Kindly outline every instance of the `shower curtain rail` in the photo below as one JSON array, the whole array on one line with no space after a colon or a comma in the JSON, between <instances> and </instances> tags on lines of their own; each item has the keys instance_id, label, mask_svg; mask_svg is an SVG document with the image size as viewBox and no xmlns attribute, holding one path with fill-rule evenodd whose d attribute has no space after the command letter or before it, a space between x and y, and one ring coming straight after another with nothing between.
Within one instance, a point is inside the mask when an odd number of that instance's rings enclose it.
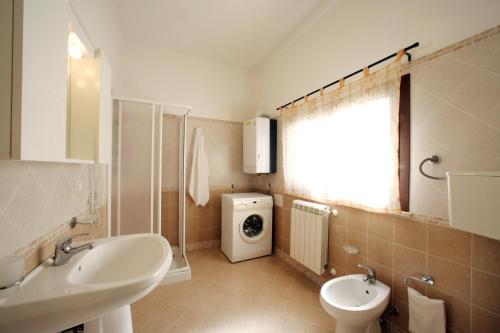
<instances>
[{"instance_id":1,"label":"shower curtain rail","mask_svg":"<svg viewBox=\"0 0 500 333\"><path fill-rule=\"evenodd\" d=\"M363 72L363 68L351 73L346 76L342 77L342 79L339 79L311 92L288 103L276 108L278 111L283 108L285 108L293 103L295 103L305 98L317 93L334 85L338 83L342 80L344 80L362 72ZM371 68L394 57L398 56L398 52L389 55L384 58L377 61L367 66L367 68ZM419 42L415 42L415 43L403 49L404 54L407 56L408 62L411 62L411 55L408 51L419 46Z\"/></svg>"}]
</instances>

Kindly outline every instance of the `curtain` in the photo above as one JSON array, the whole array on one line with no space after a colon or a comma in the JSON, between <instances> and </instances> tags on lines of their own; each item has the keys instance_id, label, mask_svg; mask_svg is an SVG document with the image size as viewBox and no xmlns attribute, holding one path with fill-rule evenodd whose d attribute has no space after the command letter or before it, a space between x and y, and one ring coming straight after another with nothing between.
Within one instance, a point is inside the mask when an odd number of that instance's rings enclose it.
<instances>
[{"instance_id":1,"label":"curtain","mask_svg":"<svg viewBox=\"0 0 500 333\"><path fill-rule=\"evenodd\" d=\"M369 74L365 71L364 77L321 96L285 110L281 113L284 179L286 190L299 195L323 199L350 206L379 211L400 211L399 197L398 158L399 89L401 73L400 62L391 64L376 72Z\"/></svg>"}]
</instances>

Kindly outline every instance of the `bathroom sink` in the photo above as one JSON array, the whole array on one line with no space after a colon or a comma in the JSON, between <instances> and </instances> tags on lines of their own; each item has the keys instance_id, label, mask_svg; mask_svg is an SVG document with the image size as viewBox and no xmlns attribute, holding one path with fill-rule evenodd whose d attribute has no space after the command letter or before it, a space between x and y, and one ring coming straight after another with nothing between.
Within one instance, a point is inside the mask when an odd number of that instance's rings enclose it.
<instances>
[{"instance_id":1,"label":"bathroom sink","mask_svg":"<svg viewBox=\"0 0 500 333\"><path fill-rule=\"evenodd\" d=\"M354 274L333 279L327 282L322 286L320 294L320 302L323 307L336 321L336 333L376 333L380 332L380 326L377 320L382 314L389 302L390 288L378 280L374 283L370 283L363 281L364 275L360 274Z\"/></svg>"},{"instance_id":2,"label":"bathroom sink","mask_svg":"<svg viewBox=\"0 0 500 333\"><path fill-rule=\"evenodd\" d=\"M66 265L52 266L52 258L46 261L29 274L17 290L11 292L5 297L0 294L0 332L48 332L52 333L82 323L91 321L124 306L128 305L145 296L163 279L172 261L172 252L168 243L162 236L151 234L136 234L138 235L121 236L96 240L94 249L81 252L73 256Z\"/></svg>"}]
</instances>

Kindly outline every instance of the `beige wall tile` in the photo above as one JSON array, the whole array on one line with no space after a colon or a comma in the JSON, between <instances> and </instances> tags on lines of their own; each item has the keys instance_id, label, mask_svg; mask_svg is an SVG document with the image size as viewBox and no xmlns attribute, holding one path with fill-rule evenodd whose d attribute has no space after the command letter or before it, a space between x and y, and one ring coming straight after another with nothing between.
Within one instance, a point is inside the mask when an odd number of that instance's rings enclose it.
<instances>
[{"instance_id":1,"label":"beige wall tile","mask_svg":"<svg viewBox=\"0 0 500 333\"><path fill-rule=\"evenodd\" d=\"M477 235L473 235L472 242L472 267L488 272L498 275L500 275L500 241L492 239Z\"/></svg>"},{"instance_id":2,"label":"beige wall tile","mask_svg":"<svg viewBox=\"0 0 500 333\"><path fill-rule=\"evenodd\" d=\"M451 296L445 294L431 287L432 288L428 288L427 295L428 297L436 299L441 299L445 300L446 322L447 326L457 332L463 332L465 333L470 332L470 305L458 299Z\"/></svg>"},{"instance_id":3,"label":"beige wall tile","mask_svg":"<svg viewBox=\"0 0 500 333\"><path fill-rule=\"evenodd\" d=\"M348 218L348 228L351 228L361 232L367 233L367 228L368 212L357 209L349 209Z\"/></svg>"},{"instance_id":4,"label":"beige wall tile","mask_svg":"<svg viewBox=\"0 0 500 333\"><path fill-rule=\"evenodd\" d=\"M393 266L393 257L394 253L393 252L394 248L393 243L374 237L368 237L368 258L373 260L387 267L392 268Z\"/></svg>"},{"instance_id":5,"label":"beige wall tile","mask_svg":"<svg viewBox=\"0 0 500 333\"><path fill-rule=\"evenodd\" d=\"M218 215L211 215L209 218L209 225L212 227L221 227L221 224L222 218L220 214Z\"/></svg>"},{"instance_id":6,"label":"beige wall tile","mask_svg":"<svg viewBox=\"0 0 500 333\"><path fill-rule=\"evenodd\" d=\"M337 267L346 268L347 264L347 254L344 250L343 248L332 245L329 250L330 250L330 256L329 254L330 262L331 264Z\"/></svg>"},{"instance_id":7,"label":"beige wall tile","mask_svg":"<svg viewBox=\"0 0 500 333\"><path fill-rule=\"evenodd\" d=\"M424 252L417 251L412 249L395 245L394 252L394 270L398 272L407 276L411 276L415 274L419 273L426 274L426 256Z\"/></svg>"},{"instance_id":8,"label":"beige wall tile","mask_svg":"<svg viewBox=\"0 0 500 333\"><path fill-rule=\"evenodd\" d=\"M373 267L371 268L375 269L376 275L377 280L378 280L384 283L391 288L392 288L393 282L393 270L386 267L368 258L367 262L368 266Z\"/></svg>"},{"instance_id":9,"label":"beige wall tile","mask_svg":"<svg viewBox=\"0 0 500 333\"><path fill-rule=\"evenodd\" d=\"M429 225L428 230L429 253L435 255L466 265L470 265L471 259L471 234L459 230L441 226L433 225Z\"/></svg>"},{"instance_id":10,"label":"beige wall tile","mask_svg":"<svg viewBox=\"0 0 500 333\"><path fill-rule=\"evenodd\" d=\"M500 326L500 316L493 314L489 312L476 307L472 305L472 314L471 318L472 324L472 332L489 333L498 333L498 329Z\"/></svg>"},{"instance_id":11,"label":"beige wall tile","mask_svg":"<svg viewBox=\"0 0 500 333\"><path fill-rule=\"evenodd\" d=\"M367 265L367 258L363 256L357 255L348 254L347 257L347 265L346 269L349 274L366 274L366 270L362 268L357 267L358 263L359 264Z\"/></svg>"},{"instance_id":12,"label":"beige wall tile","mask_svg":"<svg viewBox=\"0 0 500 333\"><path fill-rule=\"evenodd\" d=\"M395 218L395 242L399 244L419 250L426 251L427 243L427 224L399 218Z\"/></svg>"},{"instance_id":13,"label":"beige wall tile","mask_svg":"<svg viewBox=\"0 0 500 333\"><path fill-rule=\"evenodd\" d=\"M333 225L330 229L330 241L334 246L341 247L345 245L346 245L347 233L347 229L336 225Z\"/></svg>"},{"instance_id":14,"label":"beige wall tile","mask_svg":"<svg viewBox=\"0 0 500 333\"><path fill-rule=\"evenodd\" d=\"M408 289L404 282L407 276L396 272L394 272L393 277L393 283L391 292L393 297L406 304L408 304ZM422 284L415 281L409 280L408 282L409 286L418 291L424 295L426 294L426 287Z\"/></svg>"},{"instance_id":15,"label":"beige wall tile","mask_svg":"<svg viewBox=\"0 0 500 333\"><path fill-rule=\"evenodd\" d=\"M367 229L369 235L378 237L388 241L394 241L394 217L390 215L385 214L381 214L369 213L368 216L368 224Z\"/></svg>"},{"instance_id":16,"label":"beige wall tile","mask_svg":"<svg viewBox=\"0 0 500 333\"><path fill-rule=\"evenodd\" d=\"M470 302L471 290L471 268L436 257L429 255L428 258L428 274L434 277L435 284L434 287L443 292L459 299L465 302Z\"/></svg>"},{"instance_id":17,"label":"beige wall tile","mask_svg":"<svg viewBox=\"0 0 500 333\"><path fill-rule=\"evenodd\" d=\"M333 216L333 214L329 215L330 225L334 224L345 227L347 226L348 214L348 208L343 206L336 206L333 208L337 209L338 215L339 216Z\"/></svg>"},{"instance_id":18,"label":"beige wall tile","mask_svg":"<svg viewBox=\"0 0 500 333\"><path fill-rule=\"evenodd\" d=\"M367 234L365 233L360 232L353 229L347 229L347 234L346 245L352 246L356 247L359 251L359 255L363 256L367 256Z\"/></svg>"},{"instance_id":19,"label":"beige wall tile","mask_svg":"<svg viewBox=\"0 0 500 333\"><path fill-rule=\"evenodd\" d=\"M472 304L500 315L500 276L496 276L491 274L482 272L472 269Z\"/></svg>"},{"instance_id":20,"label":"beige wall tile","mask_svg":"<svg viewBox=\"0 0 500 333\"><path fill-rule=\"evenodd\" d=\"M204 241L211 240L211 229L209 228L200 228L198 232L198 240L200 241Z\"/></svg>"}]
</instances>

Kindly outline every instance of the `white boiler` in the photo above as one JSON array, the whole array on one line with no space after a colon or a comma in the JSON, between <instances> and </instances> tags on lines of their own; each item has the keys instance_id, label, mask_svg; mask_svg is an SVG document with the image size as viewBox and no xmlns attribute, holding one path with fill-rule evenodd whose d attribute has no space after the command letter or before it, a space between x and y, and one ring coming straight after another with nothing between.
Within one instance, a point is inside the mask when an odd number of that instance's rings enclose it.
<instances>
[{"instance_id":1,"label":"white boiler","mask_svg":"<svg viewBox=\"0 0 500 333\"><path fill-rule=\"evenodd\" d=\"M253 174L260 173L274 173L276 170L277 122L276 120L262 117L257 117L243 122L243 172Z\"/></svg>"}]
</instances>

